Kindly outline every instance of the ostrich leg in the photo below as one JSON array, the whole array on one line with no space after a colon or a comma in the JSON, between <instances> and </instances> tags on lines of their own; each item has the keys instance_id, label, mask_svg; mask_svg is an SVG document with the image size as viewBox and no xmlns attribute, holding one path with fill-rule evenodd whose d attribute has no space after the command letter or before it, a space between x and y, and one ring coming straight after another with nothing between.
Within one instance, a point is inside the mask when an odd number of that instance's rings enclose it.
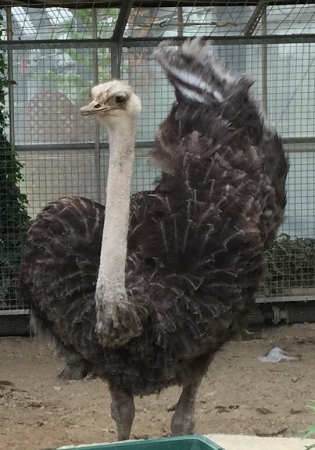
<instances>
[{"instance_id":1,"label":"ostrich leg","mask_svg":"<svg viewBox=\"0 0 315 450\"><path fill-rule=\"evenodd\" d=\"M131 429L133 421L135 415L135 411L134 400L132 395L128 393L110 386L109 386L112 401L111 404L111 415L116 423L118 440L120 441L129 439Z\"/></svg>"},{"instance_id":2,"label":"ostrich leg","mask_svg":"<svg viewBox=\"0 0 315 450\"><path fill-rule=\"evenodd\" d=\"M91 365L80 356L73 353L68 352L67 350L63 350L62 352L65 358L66 363L65 367L62 372L57 377L62 380L79 380L83 379L90 373L91 369Z\"/></svg>"},{"instance_id":3,"label":"ostrich leg","mask_svg":"<svg viewBox=\"0 0 315 450\"><path fill-rule=\"evenodd\" d=\"M175 412L172 418L171 425L171 431L173 436L180 436L184 435L193 434L195 425L194 416L195 405L196 397L202 378L203 377L199 377L194 380L184 387L181 395L177 404Z\"/></svg>"}]
</instances>

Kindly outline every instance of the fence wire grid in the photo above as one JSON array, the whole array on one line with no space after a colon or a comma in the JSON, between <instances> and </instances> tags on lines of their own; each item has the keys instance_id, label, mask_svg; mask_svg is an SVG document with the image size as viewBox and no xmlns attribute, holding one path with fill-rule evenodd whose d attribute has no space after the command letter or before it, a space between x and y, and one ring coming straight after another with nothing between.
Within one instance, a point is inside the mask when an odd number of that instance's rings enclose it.
<instances>
[{"instance_id":1,"label":"fence wire grid","mask_svg":"<svg viewBox=\"0 0 315 450\"><path fill-rule=\"evenodd\" d=\"M315 142L315 5L308 2L293 4L261 2L214 2L202 7L197 0L181 7L182 2L172 2L172 7L164 6L166 2L151 8L146 7L148 2L137 2L137 7L132 7L132 2L123 2L124 6L119 10L116 2L102 2L102 8L92 8L101 2L90 2L90 9L80 9L80 2L71 2L79 8L65 8L59 2L42 2L42 8L33 8L33 2L4 2L6 6L1 12L3 17L0 47L4 53L9 78L17 83L9 87L6 106L10 119L6 130L12 152L16 152L21 168L20 193L27 195L27 213L32 220L46 203L64 195L85 196L104 204L108 156L108 143L104 130L99 128L93 118L81 118L78 108L88 102L91 86L118 77L128 80L142 100L143 108L138 124L136 159L132 184L133 192L152 188L159 171L146 163L158 124L164 119L174 98L173 90L151 56L158 43L165 38L180 39L193 36L207 36L214 40L216 53L225 60L228 67L237 71L250 73L255 81L254 92L262 104L269 122L281 135L290 158L290 170L287 184L288 202L286 217L278 238L267 254L267 270L260 294L260 301L315 300L314 158ZM4 243L3 236L16 234L14 222L7 220L2 213L0 241L0 314L20 311L28 307L17 294L17 272L22 244L12 248ZM8 269L9 260L14 267Z\"/></svg>"}]
</instances>

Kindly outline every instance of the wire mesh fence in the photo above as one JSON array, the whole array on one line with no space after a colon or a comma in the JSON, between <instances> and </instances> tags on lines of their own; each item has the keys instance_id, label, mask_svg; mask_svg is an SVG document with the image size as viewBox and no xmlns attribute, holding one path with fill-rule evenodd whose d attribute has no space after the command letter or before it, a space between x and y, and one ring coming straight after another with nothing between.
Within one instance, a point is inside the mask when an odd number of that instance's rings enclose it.
<instances>
[{"instance_id":1,"label":"wire mesh fence","mask_svg":"<svg viewBox=\"0 0 315 450\"><path fill-rule=\"evenodd\" d=\"M281 134L290 157L291 166L287 184L288 202L285 221L279 237L267 254L268 267L260 295L265 299L315 299L314 224L315 74L315 29L315 6L310 3L286 5L281 2L270 5L267 1L255 2L208 2L206 7L195 1L186 6L181 2L172 2L172 6L165 6L166 2L154 2L154 7L147 7L149 2L129 2L129 7L117 8L118 2L102 2L101 8L93 8L101 2L89 2L90 9L80 9L80 2L72 2L72 8L57 7L58 2L42 2L45 7L34 8L31 1L19 2L4 2L8 6L3 12L1 48L7 64L8 77L17 83L10 87L6 99L6 107L10 115L10 122L5 131L10 140L10 149L16 153L20 168L21 180L16 180L21 193L26 195L28 201L27 212L32 219L46 203L64 195L85 196L104 204L108 154L108 145L106 136L93 119L81 118L78 108L88 102L90 87L118 76L129 81L142 100L143 108L138 125L136 159L132 184L132 191L152 189L160 172L148 163L148 156L158 124L165 119L175 94L151 56L159 41L163 39L206 35L214 40L216 52L225 60L228 67L238 71L251 73L256 82L253 88L256 96L264 106L267 119ZM5 248L3 236L15 232L14 225L2 213L0 243L0 313L27 308L15 289L21 246L11 249ZM14 252L14 276L8 285L7 253ZM9 197L13 193L1 184L0 189Z\"/></svg>"}]
</instances>

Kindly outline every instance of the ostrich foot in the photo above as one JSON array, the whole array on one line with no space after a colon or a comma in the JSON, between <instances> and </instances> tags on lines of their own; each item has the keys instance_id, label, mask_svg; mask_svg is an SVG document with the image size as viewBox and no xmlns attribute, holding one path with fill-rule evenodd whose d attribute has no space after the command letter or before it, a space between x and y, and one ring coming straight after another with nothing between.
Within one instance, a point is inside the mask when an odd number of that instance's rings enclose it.
<instances>
[{"instance_id":1,"label":"ostrich foot","mask_svg":"<svg viewBox=\"0 0 315 450\"><path fill-rule=\"evenodd\" d=\"M175 412L172 418L171 425L171 431L173 436L180 436L192 434L194 433L195 424L194 417L194 413L196 397L200 383L202 378L196 379L184 387L181 395L177 404Z\"/></svg>"},{"instance_id":2,"label":"ostrich foot","mask_svg":"<svg viewBox=\"0 0 315 450\"><path fill-rule=\"evenodd\" d=\"M119 289L119 285L114 285L114 289L110 290L110 288L103 285L101 285L96 292L97 316L97 332L100 343L106 347L113 347L122 346L128 342L133 338L139 336L143 330L142 323L134 304L129 301L124 288Z\"/></svg>"},{"instance_id":3,"label":"ostrich foot","mask_svg":"<svg viewBox=\"0 0 315 450\"><path fill-rule=\"evenodd\" d=\"M111 386L110 391L112 401L111 404L111 416L116 423L118 441L125 440L129 439L132 425L135 414L135 409L133 397L132 395L123 391L117 389Z\"/></svg>"}]
</instances>

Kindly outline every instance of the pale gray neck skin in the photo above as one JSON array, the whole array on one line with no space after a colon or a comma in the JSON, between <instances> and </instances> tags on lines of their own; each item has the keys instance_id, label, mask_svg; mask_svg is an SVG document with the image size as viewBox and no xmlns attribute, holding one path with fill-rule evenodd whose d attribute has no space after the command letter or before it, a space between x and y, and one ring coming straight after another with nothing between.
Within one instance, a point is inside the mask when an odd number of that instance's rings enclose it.
<instances>
[{"instance_id":1,"label":"pale gray neck skin","mask_svg":"<svg viewBox=\"0 0 315 450\"><path fill-rule=\"evenodd\" d=\"M109 143L110 151L106 198L105 219L102 242L99 273L97 285L97 290L101 283L106 282L109 278L117 281L123 286L125 286L125 267L127 251L127 238L129 222L129 215L131 188L131 182L133 169L135 137L135 123L129 123L126 119L126 123L121 123L119 129L115 127L111 128L107 127L109 136Z\"/></svg>"},{"instance_id":2,"label":"pale gray neck skin","mask_svg":"<svg viewBox=\"0 0 315 450\"><path fill-rule=\"evenodd\" d=\"M97 319L96 329L101 343L106 346L116 346L122 345L142 332L141 321L132 303L128 299L125 283L125 273L127 249L127 240L129 224L129 218L131 183L133 169L135 138L135 119L125 117L119 121L119 127L117 122L106 123L109 136L110 153L107 186L105 215L99 271L95 296Z\"/></svg>"}]
</instances>

